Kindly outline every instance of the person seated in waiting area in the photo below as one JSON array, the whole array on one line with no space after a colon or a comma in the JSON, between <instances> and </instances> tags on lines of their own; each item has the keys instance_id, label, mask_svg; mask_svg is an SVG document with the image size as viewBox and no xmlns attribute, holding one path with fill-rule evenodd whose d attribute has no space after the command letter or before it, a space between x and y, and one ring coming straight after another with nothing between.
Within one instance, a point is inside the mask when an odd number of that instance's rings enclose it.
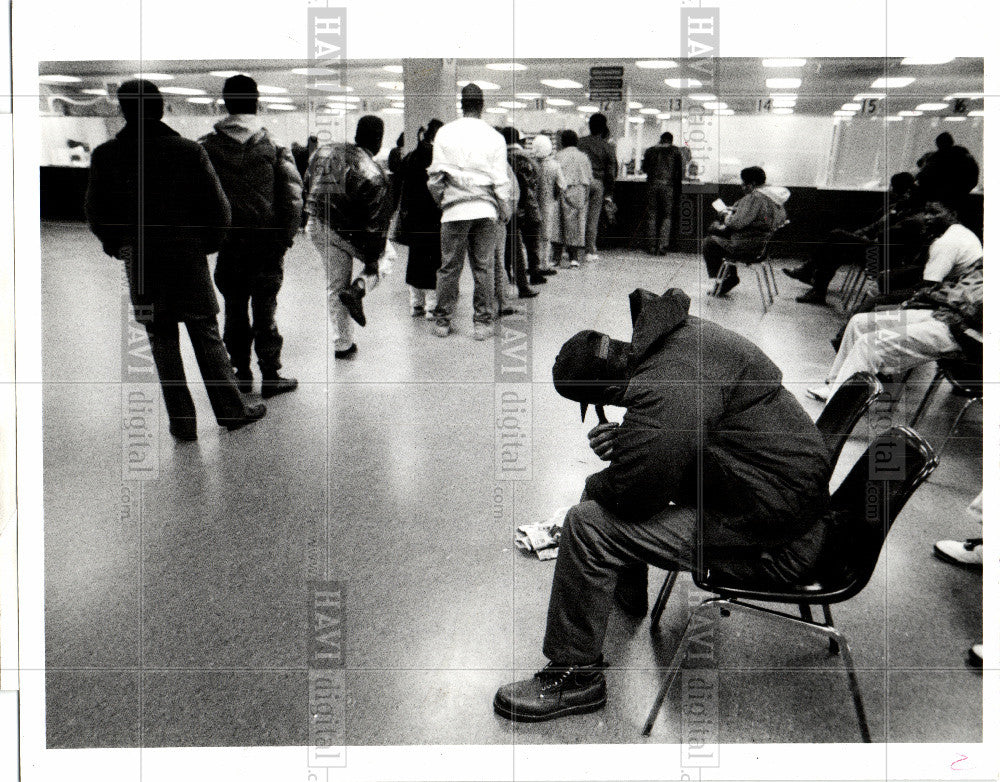
<instances>
[{"instance_id":1,"label":"person seated in waiting area","mask_svg":"<svg viewBox=\"0 0 1000 782\"><path fill-rule=\"evenodd\" d=\"M784 187L765 187L766 179L765 171L757 165L743 169L740 173L744 195L733 207L727 209L722 219L714 223L709 229L710 234L703 243L703 254L708 274L713 278L717 277L726 257L744 260L752 260L761 252L768 237L786 222L787 217L784 206L791 193ZM730 267L721 283L718 294L723 296L739 284L739 277L735 269Z\"/></svg>"},{"instance_id":2,"label":"person seated in waiting area","mask_svg":"<svg viewBox=\"0 0 1000 782\"><path fill-rule=\"evenodd\" d=\"M846 264L865 266L868 248L880 248L884 254L895 256L912 254L903 242L907 233L895 230L901 220L911 216L921 208L922 202L918 194L913 175L908 172L898 172L890 178L889 206L880 217L869 225L854 231L835 229L828 234L825 239L817 244L810 260L795 269L789 268L782 269L787 276L810 285L810 289L796 298L799 303L825 304L828 286L839 268Z\"/></svg>"},{"instance_id":3,"label":"person seated in waiting area","mask_svg":"<svg viewBox=\"0 0 1000 782\"><path fill-rule=\"evenodd\" d=\"M926 200L939 201L949 208L959 212L969 194L978 185L980 170L976 160L965 146L955 145L954 139L950 133L944 132L935 137L936 150L920 159L920 169L916 176L917 185Z\"/></svg>"},{"instance_id":4,"label":"person seated in waiting area","mask_svg":"<svg viewBox=\"0 0 1000 782\"><path fill-rule=\"evenodd\" d=\"M810 389L806 392L815 399L827 401L845 379L857 372L869 372L879 374L898 374L938 358L962 355L979 364L982 360L983 294L983 262L981 257L947 277L920 290L898 309L888 309L854 315L846 327L842 341L825 385Z\"/></svg>"},{"instance_id":5,"label":"person seated in waiting area","mask_svg":"<svg viewBox=\"0 0 1000 782\"><path fill-rule=\"evenodd\" d=\"M500 716L519 721L541 721L602 708L607 700L602 645L614 601L633 617L645 616L647 608L647 563L673 570L694 570L702 553L713 562L757 560L769 576L764 559L787 566L788 544L808 546L824 534L830 466L827 449L813 422L783 384L780 370L759 348L741 335L689 314L690 299L682 290L672 289L660 296L639 289L630 296L633 325L631 344L595 331L582 331L563 344L552 371L557 392L586 406L607 404L627 408L622 424L602 423L588 434L592 450L610 465L587 478L584 495L565 517L549 604L543 652L551 662L533 678L500 687L493 707ZM772 569L779 578L804 578L790 566ZM815 565L818 549L803 559L803 568Z\"/></svg>"}]
</instances>

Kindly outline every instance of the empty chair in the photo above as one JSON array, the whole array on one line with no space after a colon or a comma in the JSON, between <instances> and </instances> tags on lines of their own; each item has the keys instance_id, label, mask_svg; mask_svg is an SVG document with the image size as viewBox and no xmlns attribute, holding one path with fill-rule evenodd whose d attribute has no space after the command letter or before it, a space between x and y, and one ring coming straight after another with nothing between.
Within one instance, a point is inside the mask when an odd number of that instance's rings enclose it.
<instances>
[{"instance_id":1,"label":"empty chair","mask_svg":"<svg viewBox=\"0 0 1000 782\"><path fill-rule=\"evenodd\" d=\"M693 577L697 586L719 596L707 598L693 611L644 726L643 735L649 735L694 634L691 629L704 625L716 608L722 618L741 612L773 621L775 627L806 631L827 638L831 653L840 655L845 668L863 742L872 741L849 646L841 633L834 626L830 605L851 599L866 587L876 566L886 535L909 498L938 465L938 458L922 436L907 427L895 427L876 437L832 496L828 529L813 576L807 583L779 584L762 573L758 576L733 576L709 566ZM800 615L746 603L747 599L757 602L799 605ZM813 620L811 606L822 606L824 622Z\"/></svg>"},{"instance_id":2,"label":"empty chair","mask_svg":"<svg viewBox=\"0 0 1000 782\"><path fill-rule=\"evenodd\" d=\"M854 374L843 383L833 395L816 421L816 425L824 439L830 453L831 475L835 468L844 445L860 419L883 392L882 383L871 373L864 372ZM669 571L655 601L651 614L650 627L651 631L656 629L677 578L677 571Z\"/></svg>"}]
</instances>

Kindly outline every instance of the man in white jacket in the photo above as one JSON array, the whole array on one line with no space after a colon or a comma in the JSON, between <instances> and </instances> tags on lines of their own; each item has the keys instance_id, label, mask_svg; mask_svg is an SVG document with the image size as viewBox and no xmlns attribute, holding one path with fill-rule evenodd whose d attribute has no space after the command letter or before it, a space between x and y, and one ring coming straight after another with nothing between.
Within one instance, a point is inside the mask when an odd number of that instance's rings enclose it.
<instances>
[{"instance_id":1,"label":"man in white jacket","mask_svg":"<svg viewBox=\"0 0 1000 782\"><path fill-rule=\"evenodd\" d=\"M436 135L432 162L428 170L428 189L442 209L441 227L442 265L438 273L435 334L444 338L452 331L451 320L459 293L459 280L467 250L474 281L474 338L482 341L493 334L494 302L493 268L498 226L510 218L509 196L511 185L508 173L505 141L498 132L481 119L484 102L482 89L471 83L463 88L461 95L462 117L444 125Z\"/></svg>"}]
</instances>

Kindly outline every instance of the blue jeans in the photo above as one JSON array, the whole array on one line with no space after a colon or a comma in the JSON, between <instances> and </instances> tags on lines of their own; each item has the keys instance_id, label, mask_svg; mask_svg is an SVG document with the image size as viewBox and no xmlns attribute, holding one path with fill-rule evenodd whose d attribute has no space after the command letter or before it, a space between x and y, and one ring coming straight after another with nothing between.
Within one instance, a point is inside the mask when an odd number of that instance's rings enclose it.
<instances>
[{"instance_id":1,"label":"blue jeans","mask_svg":"<svg viewBox=\"0 0 1000 782\"><path fill-rule=\"evenodd\" d=\"M494 318L494 262L497 245L497 221L489 218L442 222L441 231L442 265L438 272L437 281L438 302L435 313L438 324L450 324L459 293L459 281L467 252L474 283L473 303L475 323L491 324Z\"/></svg>"}]
</instances>

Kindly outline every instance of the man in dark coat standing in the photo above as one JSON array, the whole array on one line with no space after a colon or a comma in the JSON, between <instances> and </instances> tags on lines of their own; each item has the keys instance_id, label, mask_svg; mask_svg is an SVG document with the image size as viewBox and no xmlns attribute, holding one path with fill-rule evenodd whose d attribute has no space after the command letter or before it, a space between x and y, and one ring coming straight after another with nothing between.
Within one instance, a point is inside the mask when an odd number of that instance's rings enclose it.
<instances>
[{"instance_id":1,"label":"man in dark coat standing","mask_svg":"<svg viewBox=\"0 0 1000 782\"><path fill-rule=\"evenodd\" d=\"M673 145L673 134L666 132L661 135L659 143L645 151L642 163L642 170L647 176L647 196L646 231L648 244L647 249L650 254L663 255L668 251L672 232L672 217L674 210L678 205L683 176L684 162L680 150Z\"/></svg>"},{"instance_id":2,"label":"man in dark coat standing","mask_svg":"<svg viewBox=\"0 0 1000 782\"><path fill-rule=\"evenodd\" d=\"M725 550L724 559L758 557L819 530L828 505L829 457L821 435L794 397L782 385L782 373L759 348L740 335L689 314L690 298L677 288L658 296L642 290L632 293L633 335L630 345L594 331L579 332L562 347L552 371L558 393L582 403L626 407L622 424L603 423L589 433L591 448L610 465L587 479L584 497L566 514L549 605L543 652L552 662L534 678L501 687L493 703L496 712L512 720L539 721L601 709L607 701L601 648L614 600L631 616L644 617L647 607L646 564L672 570L695 570L699 557Z\"/></svg>"},{"instance_id":3,"label":"man in dark coat standing","mask_svg":"<svg viewBox=\"0 0 1000 782\"><path fill-rule=\"evenodd\" d=\"M179 322L185 323L218 424L234 430L262 417L266 411L264 404L246 405L240 395L227 353L219 334L216 317L219 310L206 255L218 250L230 221L230 207L204 149L194 141L187 140L162 122L163 100L158 88L147 80L132 80L120 85L117 95L126 124L115 138L99 146L93 154L86 200L86 213L92 231L101 241L106 253L125 262L136 320L146 327L170 422L170 433L180 440L196 440L195 407L187 387L179 342Z\"/></svg>"}]
</instances>

